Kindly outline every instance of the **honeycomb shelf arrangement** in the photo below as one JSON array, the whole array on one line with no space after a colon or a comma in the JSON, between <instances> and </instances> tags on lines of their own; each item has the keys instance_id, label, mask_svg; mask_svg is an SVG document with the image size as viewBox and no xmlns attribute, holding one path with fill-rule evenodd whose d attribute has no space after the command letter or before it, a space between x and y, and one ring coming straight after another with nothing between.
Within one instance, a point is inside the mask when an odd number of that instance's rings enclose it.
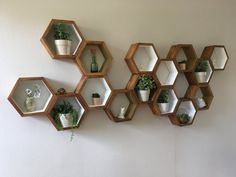
<instances>
[{"instance_id":1,"label":"honeycomb shelf arrangement","mask_svg":"<svg viewBox=\"0 0 236 177\"><path fill-rule=\"evenodd\" d=\"M64 130L78 128L85 117L87 112L96 109L103 109L107 115L109 119L115 122L122 122L132 120L139 105L142 104L147 104L155 116L167 116L172 124L179 126L185 126L193 124L196 117L197 112L209 109L214 96L210 86L210 81L214 72L224 70L229 58L225 46L221 45L216 45L206 46L203 51L200 58L198 58L192 44L177 44L171 46L166 58L160 58L154 44L141 42L131 44L124 59L128 66L132 74L125 88L119 89L113 89L106 75L111 67L113 58L107 46L104 41L98 41L86 40L75 22L70 20L52 19L40 40L47 51L53 59L72 59L78 67L82 76L73 93L55 93L52 89L50 85L44 77L23 77L18 79L9 95L8 100L22 117L27 116L31 116L39 114L47 117L57 130Z\"/></svg>"}]
</instances>

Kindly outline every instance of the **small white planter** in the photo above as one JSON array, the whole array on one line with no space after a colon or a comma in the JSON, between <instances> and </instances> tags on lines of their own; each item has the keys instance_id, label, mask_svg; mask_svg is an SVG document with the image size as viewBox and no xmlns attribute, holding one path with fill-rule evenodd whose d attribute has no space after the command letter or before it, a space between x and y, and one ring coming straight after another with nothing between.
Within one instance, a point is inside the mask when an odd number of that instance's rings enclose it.
<instances>
[{"instance_id":1,"label":"small white planter","mask_svg":"<svg viewBox=\"0 0 236 177\"><path fill-rule=\"evenodd\" d=\"M56 50L57 54L60 55L70 55L71 53L71 41L69 40L55 40Z\"/></svg>"},{"instance_id":2,"label":"small white planter","mask_svg":"<svg viewBox=\"0 0 236 177\"><path fill-rule=\"evenodd\" d=\"M149 100L150 92L150 90L138 90L138 94L140 101L145 102Z\"/></svg>"},{"instance_id":3,"label":"small white planter","mask_svg":"<svg viewBox=\"0 0 236 177\"><path fill-rule=\"evenodd\" d=\"M204 99L202 98L197 98L197 104L199 108L202 108L206 106L206 103Z\"/></svg>"},{"instance_id":4,"label":"small white planter","mask_svg":"<svg viewBox=\"0 0 236 177\"><path fill-rule=\"evenodd\" d=\"M59 114L60 121L63 127L64 128L69 127L73 127L74 126L73 123L73 117L71 113L66 113L68 114Z\"/></svg>"},{"instance_id":5,"label":"small white planter","mask_svg":"<svg viewBox=\"0 0 236 177\"><path fill-rule=\"evenodd\" d=\"M195 72L196 77L199 83L207 82L206 81L206 77L207 73L205 72Z\"/></svg>"},{"instance_id":6,"label":"small white planter","mask_svg":"<svg viewBox=\"0 0 236 177\"><path fill-rule=\"evenodd\" d=\"M96 105L94 106L98 105L98 106L102 104L101 98L92 98L93 105Z\"/></svg>"},{"instance_id":7,"label":"small white planter","mask_svg":"<svg viewBox=\"0 0 236 177\"><path fill-rule=\"evenodd\" d=\"M165 113L169 111L170 104L168 103L158 103L160 111L163 113Z\"/></svg>"},{"instance_id":8,"label":"small white planter","mask_svg":"<svg viewBox=\"0 0 236 177\"><path fill-rule=\"evenodd\" d=\"M181 63L180 65L179 63L180 70L186 70L186 63Z\"/></svg>"}]
</instances>

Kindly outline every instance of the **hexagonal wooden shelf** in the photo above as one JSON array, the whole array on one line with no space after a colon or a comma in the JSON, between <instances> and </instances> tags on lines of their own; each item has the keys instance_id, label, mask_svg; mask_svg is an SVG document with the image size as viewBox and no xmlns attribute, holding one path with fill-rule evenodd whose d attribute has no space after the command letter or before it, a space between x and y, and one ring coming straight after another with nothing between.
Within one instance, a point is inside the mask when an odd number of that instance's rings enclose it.
<instances>
[{"instance_id":1,"label":"hexagonal wooden shelf","mask_svg":"<svg viewBox=\"0 0 236 177\"><path fill-rule=\"evenodd\" d=\"M191 98L193 101L198 111L199 110L205 110L209 109L209 108L214 97L211 89L209 85L205 85L199 86L195 85L191 85L188 89L186 95L187 98Z\"/></svg>"},{"instance_id":2,"label":"hexagonal wooden shelf","mask_svg":"<svg viewBox=\"0 0 236 177\"><path fill-rule=\"evenodd\" d=\"M212 61L213 68L215 71L218 70L224 70L226 65L229 58L228 54L226 50L225 46L221 45L211 45L213 46L209 46L205 47L202 53L201 58L205 58L210 59L211 63Z\"/></svg>"},{"instance_id":3,"label":"hexagonal wooden shelf","mask_svg":"<svg viewBox=\"0 0 236 177\"><path fill-rule=\"evenodd\" d=\"M106 77L102 77L98 76L89 77L83 76L80 81L76 88L75 93L79 96L81 101L86 105L87 109L91 110L92 109L104 108L107 103L108 99L110 96L112 89L110 83ZM101 100L101 104L97 105L94 104L92 98L92 94L94 93L98 93L100 96Z\"/></svg>"},{"instance_id":4,"label":"hexagonal wooden shelf","mask_svg":"<svg viewBox=\"0 0 236 177\"><path fill-rule=\"evenodd\" d=\"M203 79L201 81L197 76L197 72L191 72L185 73L185 75L188 81L191 85L202 85L207 84L209 83L213 73L213 69L211 68L213 68L211 62L210 63L209 59L202 59L204 58L200 59L197 60L195 68L196 68L199 62L203 61L207 61L207 63L208 67L205 75Z\"/></svg>"},{"instance_id":5,"label":"hexagonal wooden shelf","mask_svg":"<svg viewBox=\"0 0 236 177\"><path fill-rule=\"evenodd\" d=\"M158 63L159 57L154 45L151 43L134 43L136 44L132 44L129 49L125 58L125 60L131 72L134 74L149 72L155 71L158 66Z\"/></svg>"},{"instance_id":6,"label":"hexagonal wooden shelf","mask_svg":"<svg viewBox=\"0 0 236 177\"><path fill-rule=\"evenodd\" d=\"M39 114L44 114L46 111L48 105L54 96L55 95L52 89L44 77L23 77L18 79L8 98L8 99L21 116L27 116Z\"/></svg>"},{"instance_id":7,"label":"hexagonal wooden shelf","mask_svg":"<svg viewBox=\"0 0 236 177\"><path fill-rule=\"evenodd\" d=\"M170 115L174 113L178 102L178 99L176 95L175 90L171 87L164 87L160 89L159 89L157 94L154 97L154 98L153 102L150 103L150 107L153 113L157 115L166 116ZM168 93L168 103L158 103L159 101L160 95L162 92L163 91L167 91Z\"/></svg>"},{"instance_id":8,"label":"hexagonal wooden shelf","mask_svg":"<svg viewBox=\"0 0 236 177\"><path fill-rule=\"evenodd\" d=\"M148 72L141 74L133 74L127 84L126 89L128 90L132 90L136 93L133 95L135 95L137 99L139 104L146 103L151 103L149 102L153 101L154 96L159 88L160 87L160 83L155 74ZM156 85L156 89L151 90L149 98L149 101L143 102L139 99L139 96L136 87L137 84L140 76L144 76L143 75L151 77L154 81Z\"/></svg>"},{"instance_id":9,"label":"hexagonal wooden shelf","mask_svg":"<svg viewBox=\"0 0 236 177\"><path fill-rule=\"evenodd\" d=\"M50 104L47 111L47 115L49 119L54 126L57 130L65 130L77 128L79 127L83 119L85 114L87 111L86 107L84 106L82 101L80 101L78 95L77 95L74 93L67 93L65 94L59 95L57 94L55 98ZM69 102L73 107L73 109L75 109L77 113L77 118L71 122L69 124L68 120L59 120L61 119L55 116L57 115L54 115L53 110L54 107L60 104L63 104L64 101Z\"/></svg>"},{"instance_id":10,"label":"hexagonal wooden shelf","mask_svg":"<svg viewBox=\"0 0 236 177\"><path fill-rule=\"evenodd\" d=\"M160 64L157 69L156 73L157 77L160 82L162 86L170 86L174 85L176 79L178 75L178 71L176 67L175 62L171 59L162 59L160 62Z\"/></svg>"},{"instance_id":11,"label":"hexagonal wooden shelf","mask_svg":"<svg viewBox=\"0 0 236 177\"><path fill-rule=\"evenodd\" d=\"M177 64L177 69L178 67L179 71L186 72L190 72L194 70L196 59L197 61L197 56L195 51L192 45L193 44L178 44L171 46L171 47L168 53L166 58L173 59L174 59ZM184 61L182 60L186 60L186 69L182 71L178 63L179 62Z\"/></svg>"},{"instance_id":12,"label":"hexagonal wooden shelf","mask_svg":"<svg viewBox=\"0 0 236 177\"><path fill-rule=\"evenodd\" d=\"M179 73L174 85L174 88L178 98L184 98L188 89L191 84L188 81L186 77L185 73L181 73L183 72Z\"/></svg>"},{"instance_id":13,"label":"hexagonal wooden shelf","mask_svg":"<svg viewBox=\"0 0 236 177\"><path fill-rule=\"evenodd\" d=\"M175 113L171 115L169 115L169 118L172 124L180 126L185 126L193 124L197 111L194 104L193 103L191 99L181 99L179 103L177 104L177 108ZM181 114L189 114L187 115L191 117L190 118L188 122L184 123L183 123L179 120L178 115L180 115Z\"/></svg>"},{"instance_id":14,"label":"hexagonal wooden shelf","mask_svg":"<svg viewBox=\"0 0 236 177\"><path fill-rule=\"evenodd\" d=\"M70 20L52 19L43 35L40 40L47 51L53 59L74 59L76 56L78 52L78 50L80 46L83 42L84 40L84 38L78 27L75 22ZM71 54L69 55L61 55L57 54L56 47L54 41L54 26L58 24L63 24L66 28L66 29L71 35L71 42L72 40L71 49Z\"/></svg>"},{"instance_id":15,"label":"hexagonal wooden shelf","mask_svg":"<svg viewBox=\"0 0 236 177\"><path fill-rule=\"evenodd\" d=\"M133 91L125 89L114 89L116 90L112 90L111 96L108 101L108 102L104 110L110 119L115 122L120 122L127 121L132 119L138 106L138 101ZM124 116L120 115L120 114L122 107L125 111Z\"/></svg>"},{"instance_id":16,"label":"hexagonal wooden shelf","mask_svg":"<svg viewBox=\"0 0 236 177\"><path fill-rule=\"evenodd\" d=\"M76 62L83 75L90 76L105 76L111 65L112 60L112 56L107 47L104 41L85 41L81 46L79 50L78 55L76 58ZM92 60L91 48L92 49L96 51L96 59L98 66L99 71L95 73L93 73L90 71L90 67Z\"/></svg>"}]
</instances>

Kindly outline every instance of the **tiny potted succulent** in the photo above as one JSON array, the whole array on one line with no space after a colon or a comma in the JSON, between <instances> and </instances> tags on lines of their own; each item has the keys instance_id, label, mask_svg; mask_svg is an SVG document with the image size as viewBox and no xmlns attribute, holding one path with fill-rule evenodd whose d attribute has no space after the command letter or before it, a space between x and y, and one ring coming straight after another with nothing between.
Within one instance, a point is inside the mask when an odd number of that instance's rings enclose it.
<instances>
[{"instance_id":1,"label":"tiny potted succulent","mask_svg":"<svg viewBox=\"0 0 236 177\"><path fill-rule=\"evenodd\" d=\"M199 83L205 82L206 80L207 71L208 67L208 62L205 60L201 60L203 61L199 61L197 65L195 70L195 74Z\"/></svg>"},{"instance_id":2,"label":"tiny potted succulent","mask_svg":"<svg viewBox=\"0 0 236 177\"><path fill-rule=\"evenodd\" d=\"M101 105L102 104L101 99L101 97L99 93L93 93L92 95L92 99L93 105L97 106L95 105Z\"/></svg>"},{"instance_id":3,"label":"tiny potted succulent","mask_svg":"<svg viewBox=\"0 0 236 177\"><path fill-rule=\"evenodd\" d=\"M156 85L152 77L144 75L143 75L139 77L138 82L136 85L136 90L137 90L140 101L145 102L149 100L150 92L157 87L156 86Z\"/></svg>"},{"instance_id":4,"label":"tiny potted succulent","mask_svg":"<svg viewBox=\"0 0 236 177\"><path fill-rule=\"evenodd\" d=\"M182 124L186 124L190 121L191 117L186 113L179 113L181 114L177 114L177 117L180 123Z\"/></svg>"},{"instance_id":5,"label":"tiny potted succulent","mask_svg":"<svg viewBox=\"0 0 236 177\"><path fill-rule=\"evenodd\" d=\"M168 112L169 108L169 91L167 90L162 90L159 96L157 101L161 112Z\"/></svg>"},{"instance_id":6,"label":"tiny potted succulent","mask_svg":"<svg viewBox=\"0 0 236 177\"><path fill-rule=\"evenodd\" d=\"M40 86L37 84L36 83L33 87L33 89L26 88L28 89L25 90L26 96L26 98L24 104L27 112L31 112L35 110L36 106L35 102L35 98L39 98L41 94Z\"/></svg>"},{"instance_id":7,"label":"tiny potted succulent","mask_svg":"<svg viewBox=\"0 0 236 177\"><path fill-rule=\"evenodd\" d=\"M90 70L92 74L93 73L98 72L98 65L96 59L96 49L92 48L91 47L90 51L92 59Z\"/></svg>"},{"instance_id":8,"label":"tiny potted succulent","mask_svg":"<svg viewBox=\"0 0 236 177\"><path fill-rule=\"evenodd\" d=\"M58 55L70 55L71 53L71 38L70 38L71 36L70 31L69 33L66 29L66 25L61 23L54 25L54 35L56 50Z\"/></svg>"},{"instance_id":9,"label":"tiny potted succulent","mask_svg":"<svg viewBox=\"0 0 236 177\"><path fill-rule=\"evenodd\" d=\"M179 62L178 63L181 70L186 70L187 60L183 60Z\"/></svg>"},{"instance_id":10,"label":"tiny potted succulent","mask_svg":"<svg viewBox=\"0 0 236 177\"><path fill-rule=\"evenodd\" d=\"M69 102L64 100L62 103L56 105L52 110L52 116L59 127L65 128L72 127L76 126L78 121L78 112L74 109L72 104Z\"/></svg>"}]
</instances>

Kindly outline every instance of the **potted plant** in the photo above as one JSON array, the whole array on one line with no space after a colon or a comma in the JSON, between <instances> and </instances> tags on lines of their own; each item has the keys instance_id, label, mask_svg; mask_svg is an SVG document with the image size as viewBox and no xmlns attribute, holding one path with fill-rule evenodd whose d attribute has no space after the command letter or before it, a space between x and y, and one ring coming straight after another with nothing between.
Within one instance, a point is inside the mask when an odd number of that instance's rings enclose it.
<instances>
[{"instance_id":1,"label":"potted plant","mask_svg":"<svg viewBox=\"0 0 236 177\"><path fill-rule=\"evenodd\" d=\"M73 108L73 104L72 106L71 103L67 101L63 101L63 103L56 105L52 110L52 117L53 117L55 121L58 124L59 128L61 124L62 128L73 127L77 125L78 119L78 115L77 111Z\"/></svg>"},{"instance_id":2,"label":"potted plant","mask_svg":"<svg viewBox=\"0 0 236 177\"><path fill-rule=\"evenodd\" d=\"M92 60L90 68L91 73L98 72L98 65L96 59L96 49L93 48L91 49L90 50L92 58Z\"/></svg>"},{"instance_id":3,"label":"potted plant","mask_svg":"<svg viewBox=\"0 0 236 177\"><path fill-rule=\"evenodd\" d=\"M56 50L58 55L70 55L71 53L71 41L70 36L71 36L70 32L66 31L66 25L64 24L58 23L60 24L56 24L54 28L54 35Z\"/></svg>"},{"instance_id":4,"label":"potted plant","mask_svg":"<svg viewBox=\"0 0 236 177\"><path fill-rule=\"evenodd\" d=\"M187 60L183 60L179 62L178 63L181 70L186 70Z\"/></svg>"},{"instance_id":5,"label":"potted plant","mask_svg":"<svg viewBox=\"0 0 236 177\"><path fill-rule=\"evenodd\" d=\"M136 89L138 93L139 99L143 102L148 101L149 99L151 89L152 90L156 88L156 85L153 79L149 76L144 75L139 77L138 82L136 86Z\"/></svg>"},{"instance_id":6,"label":"potted plant","mask_svg":"<svg viewBox=\"0 0 236 177\"><path fill-rule=\"evenodd\" d=\"M159 96L157 101L161 112L168 112L169 108L169 91L167 90L162 90Z\"/></svg>"},{"instance_id":7,"label":"potted plant","mask_svg":"<svg viewBox=\"0 0 236 177\"><path fill-rule=\"evenodd\" d=\"M178 116L177 117L179 121L181 124L185 124L189 122L191 117L186 113L181 113L176 115Z\"/></svg>"},{"instance_id":8,"label":"potted plant","mask_svg":"<svg viewBox=\"0 0 236 177\"><path fill-rule=\"evenodd\" d=\"M205 60L201 60L203 61L199 61L196 67L195 72L198 82L201 83L206 81L206 78L208 66L208 62Z\"/></svg>"},{"instance_id":9,"label":"potted plant","mask_svg":"<svg viewBox=\"0 0 236 177\"><path fill-rule=\"evenodd\" d=\"M200 108L204 108L206 105L206 103L203 97L199 97L196 99L198 107Z\"/></svg>"},{"instance_id":10,"label":"potted plant","mask_svg":"<svg viewBox=\"0 0 236 177\"><path fill-rule=\"evenodd\" d=\"M99 93L93 93L92 95L92 99L93 105L101 105L102 103L101 102L101 98Z\"/></svg>"},{"instance_id":11,"label":"potted plant","mask_svg":"<svg viewBox=\"0 0 236 177\"><path fill-rule=\"evenodd\" d=\"M36 107L35 98L39 98L41 94L40 86L37 84L36 83L33 87L33 89L27 88L25 91L26 95L26 99L25 100L24 105L26 109L26 111L30 112L34 111Z\"/></svg>"}]
</instances>

